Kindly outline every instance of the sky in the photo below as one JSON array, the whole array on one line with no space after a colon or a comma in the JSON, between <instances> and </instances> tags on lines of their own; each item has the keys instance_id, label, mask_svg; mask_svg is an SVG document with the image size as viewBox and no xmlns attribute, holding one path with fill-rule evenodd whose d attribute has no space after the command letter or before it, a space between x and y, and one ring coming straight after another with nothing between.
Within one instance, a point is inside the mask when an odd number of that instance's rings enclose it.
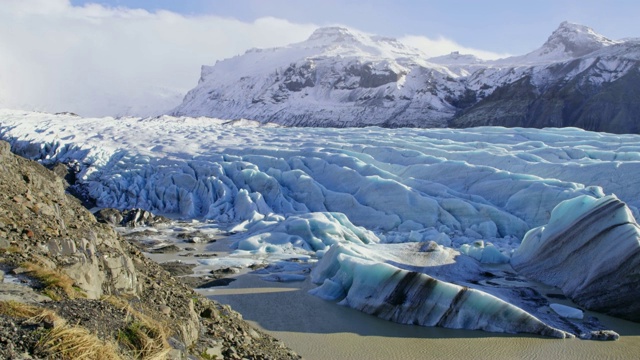
<instances>
[{"instance_id":1,"label":"sky","mask_svg":"<svg viewBox=\"0 0 640 360\"><path fill-rule=\"evenodd\" d=\"M252 47L275 47L305 40L318 26L342 25L368 33L394 37L410 45L418 47L431 57L457 51L474 54L486 59L525 54L539 47L563 20L590 26L608 38L640 37L637 16L640 12L640 1L550 0L525 1L507 0L449 0L445 1L415 0L318 0L314 1L294 0L0 0L0 107L56 112L69 111L85 116L149 115L164 112L179 104L185 93L197 84L201 66L240 54Z\"/></svg>"}]
</instances>

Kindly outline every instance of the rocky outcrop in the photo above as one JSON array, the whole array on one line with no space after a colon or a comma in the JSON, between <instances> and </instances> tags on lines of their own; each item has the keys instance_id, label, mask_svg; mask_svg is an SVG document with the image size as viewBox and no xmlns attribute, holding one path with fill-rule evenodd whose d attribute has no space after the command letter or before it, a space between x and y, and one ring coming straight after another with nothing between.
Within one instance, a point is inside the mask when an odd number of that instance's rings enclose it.
<instances>
[{"instance_id":1,"label":"rocky outcrop","mask_svg":"<svg viewBox=\"0 0 640 360\"><path fill-rule=\"evenodd\" d=\"M26 258L22 261L39 261L44 268L59 269L74 280L75 284L90 298L97 299L106 294L122 294L137 295L141 291L132 261L112 228L96 223L92 215L82 207L76 199L65 193L63 180L39 164L27 161L12 154L8 143L2 142L0 146L0 156L2 188L0 218L0 236L35 257L31 259Z\"/></svg>"},{"instance_id":2,"label":"rocky outcrop","mask_svg":"<svg viewBox=\"0 0 640 360\"><path fill-rule=\"evenodd\" d=\"M0 358L22 358L24 353L39 357L56 358L56 352L44 352L42 346L36 346L39 338L57 325L34 323L34 319L25 319L8 310L13 306L8 300L34 304L41 309L50 309L65 323L74 324L95 335L102 341L123 342L121 335L133 321L131 317L152 319L159 324L167 324L169 330L161 340L159 354L167 354L168 358L177 359L205 354L227 358L299 358L296 354L268 335L257 332L242 320L241 316L229 308L200 297L123 239L109 225L99 223L76 199L65 193L63 180L39 164L13 155L7 142L0 142L0 269L12 274L22 284L0 283L0 330L10 326L11 332L0 332ZM130 211L130 222L137 224L156 218L141 211ZM132 354L124 351L125 358Z\"/></svg>"},{"instance_id":3,"label":"rocky outcrop","mask_svg":"<svg viewBox=\"0 0 640 360\"><path fill-rule=\"evenodd\" d=\"M640 304L637 300L640 295L640 228L626 205L614 196L596 199L586 195L562 202L553 211L548 225L536 228L527 233L520 246L512 256L511 264L519 273L543 283L558 287L575 302L589 309L640 322Z\"/></svg>"},{"instance_id":4,"label":"rocky outcrop","mask_svg":"<svg viewBox=\"0 0 640 360\"><path fill-rule=\"evenodd\" d=\"M170 219L163 216L157 216L150 212L139 208L121 211L113 208L104 208L95 212L94 215L99 222L108 224L114 226L136 227L143 226L153 226L170 223Z\"/></svg>"},{"instance_id":5,"label":"rocky outcrop","mask_svg":"<svg viewBox=\"0 0 640 360\"><path fill-rule=\"evenodd\" d=\"M531 77L525 77L520 80L499 87L492 94L466 109L450 121L449 125L453 127L497 126L516 127L576 127L591 131L615 133L640 133L640 94L640 73L637 69L640 62L634 61L625 66L635 68L614 81L605 83L595 82L591 79L602 79L609 70L602 70L604 60L597 60L590 69L567 81L563 76L557 76L558 80L540 87L533 84ZM576 69L583 66L582 61L576 60L569 63L550 67L550 71L565 72L569 69Z\"/></svg>"}]
</instances>

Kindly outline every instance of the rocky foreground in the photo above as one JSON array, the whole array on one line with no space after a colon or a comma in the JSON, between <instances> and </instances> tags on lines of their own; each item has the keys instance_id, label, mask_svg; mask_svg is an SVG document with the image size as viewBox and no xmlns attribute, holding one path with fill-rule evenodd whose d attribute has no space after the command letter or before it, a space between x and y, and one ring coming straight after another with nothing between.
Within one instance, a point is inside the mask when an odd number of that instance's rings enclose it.
<instances>
[{"instance_id":1,"label":"rocky foreground","mask_svg":"<svg viewBox=\"0 0 640 360\"><path fill-rule=\"evenodd\" d=\"M65 193L64 180L37 163L12 155L8 143L0 142L0 359L75 359L79 358L200 359L295 359L300 357L277 340L252 328L232 309L199 296L141 253L138 249L121 238L110 226L100 223L73 197Z\"/></svg>"}]
</instances>

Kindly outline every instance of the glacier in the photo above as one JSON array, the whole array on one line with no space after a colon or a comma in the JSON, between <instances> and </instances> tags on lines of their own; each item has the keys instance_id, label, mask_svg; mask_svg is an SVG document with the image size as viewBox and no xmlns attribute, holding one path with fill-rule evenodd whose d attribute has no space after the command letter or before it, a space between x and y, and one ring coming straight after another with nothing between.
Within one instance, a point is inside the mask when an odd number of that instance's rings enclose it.
<instances>
[{"instance_id":1,"label":"glacier","mask_svg":"<svg viewBox=\"0 0 640 360\"><path fill-rule=\"evenodd\" d=\"M0 109L0 139L10 142L14 152L47 165L65 163L74 173L73 188L103 208L140 208L178 219L216 222L233 241L233 259L201 259L202 264L277 264L290 258L311 259L313 279L320 285L314 293L372 313L384 305L381 301L403 282L403 291L418 291L434 281L442 288L465 297L460 309L449 301L432 303L479 317L449 316L439 325L509 332L530 332L559 337L616 338L596 322L564 318L556 314L543 294L513 270L515 252L526 250L525 234L553 222L566 200L589 198L604 202L612 193L626 203L629 216L637 216L640 163L639 136L596 133L573 128L537 129L486 127L465 129L289 128L247 120L231 120L164 116L153 118L90 118ZM384 308L385 318L412 323L432 324L435 316L420 312L424 304L394 301L399 309ZM268 281L300 281L307 273L299 269L279 270L277 266L264 271ZM370 284L386 282L387 288L372 292L368 303L360 295L365 291L355 279ZM480 309L477 304L485 304L494 310Z\"/></svg>"}]
</instances>

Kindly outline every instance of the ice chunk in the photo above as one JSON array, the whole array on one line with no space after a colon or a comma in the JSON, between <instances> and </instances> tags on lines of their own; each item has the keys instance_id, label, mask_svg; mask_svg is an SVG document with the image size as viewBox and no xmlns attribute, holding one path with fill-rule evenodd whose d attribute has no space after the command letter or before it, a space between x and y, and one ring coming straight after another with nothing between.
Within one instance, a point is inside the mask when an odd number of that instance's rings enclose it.
<instances>
[{"instance_id":1,"label":"ice chunk","mask_svg":"<svg viewBox=\"0 0 640 360\"><path fill-rule=\"evenodd\" d=\"M613 195L598 199L588 196L581 196L561 203L552 212L551 219L547 225L533 229L527 233L521 244L512 256L511 263L515 270L528 277L559 288L576 303L588 309L603 312L640 322L640 304L637 300L640 294L640 228L626 205Z\"/></svg>"},{"instance_id":2,"label":"ice chunk","mask_svg":"<svg viewBox=\"0 0 640 360\"><path fill-rule=\"evenodd\" d=\"M291 282L304 281L306 278L306 276L301 274L268 274L270 275L262 276L261 279L265 281L276 282Z\"/></svg>"},{"instance_id":3,"label":"ice chunk","mask_svg":"<svg viewBox=\"0 0 640 360\"><path fill-rule=\"evenodd\" d=\"M468 329L481 329L486 331L516 333L524 332L562 338L572 335L547 325L527 312L488 293L439 280L423 273L404 270L389 264L367 259L366 252L354 246L350 247L335 244L312 272L312 281L321 285L309 292L324 299L337 300L342 304L382 318L400 323Z\"/></svg>"},{"instance_id":4,"label":"ice chunk","mask_svg":"<svg viewBox=\"0 0 640 360\"><path fill-rule=\"evenodd\" d=\"M572 307L555 303L550 304L551 309L562 317L574 319L583 319L584 315L583 311L579 309Z\"/></svg>"},{"instance_id":5,"label":"ice chunk","mask_svg":"<svg viewBox=\"0 0 640 360\"><path fill-rule=\"evenodd\" d=\"M248 228L247 233L239 235L241 238L234 243L233 247L240 250L268 253L285 251L289 250L296 251L295 249L312 252L325 251L330 245L346 242L365 244L379 241L375 234L363 228L353 225L344 214L336 213L310 213L306 214L293 215L279 222L265 224L259 221Z\"/></svg>"},{"instance_id":6,"label":"ice chunk","mask_svg":"<svg viewBox=\"0 0 640 360\"><path fill-rule=\"evenodd\" d=\"M504 254L499 251L494 245L490 243L486 243L482 240L478 240L470 244L463 244L459 249L461 253L465 254L474 258L482 263L493 264L508 263L510 258Z\"/></svg>"}]
</instances>

